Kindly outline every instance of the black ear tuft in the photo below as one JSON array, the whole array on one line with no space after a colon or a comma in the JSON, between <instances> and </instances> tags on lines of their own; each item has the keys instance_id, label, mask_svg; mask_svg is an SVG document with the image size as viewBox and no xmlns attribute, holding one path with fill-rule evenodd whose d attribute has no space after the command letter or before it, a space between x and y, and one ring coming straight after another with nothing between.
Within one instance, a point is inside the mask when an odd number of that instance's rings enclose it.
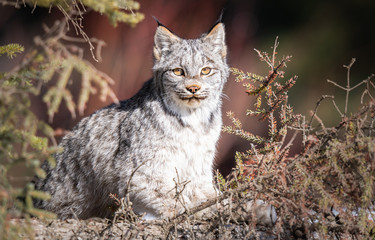
<instances>
[{"instance_id":1,"label":"black ear tuft","mask_svg":"<svg viewBox=\"0 0 375 240\"><path fill-rule=\"evenodd\" d=\"M158 27L164 27L165 28L172 33L175 34L175 33L163 24L154 16L152 16L157 23L158 25Z\"/></svg>"},{"instance_id":2,"label":"black ear tuft","mask_svg":"<svg viewBox=\"0 0 375 240\"><path fill-rule=\"evenodd\" d=\"M221 12L219 17L213 26L209 29L208 33L212 31L214 27L220 23L222 23L222 19L225 11L225 8L223 8Z\"/></svg>"},{"instance_id":3,"label":"black ear tuft","mask_svg":"<svg viewBox=\"0 0 375 240\"><path fill-rule=\"evenodd\" d=\"M166 27L154 16L152 16L157 23L159 27L160 26Z\"/></svg>"},{"instance_id":4,"label":"black ear tuft","mask_svg":"<svg viewBox=\"0 0 375 240\"><path fill-rule=\"evenodd\" d=\"M222 23L222 19L225 11L225 8L223 8L217 21L216 24L218 23Z\"/></svg>"}]
</instances>

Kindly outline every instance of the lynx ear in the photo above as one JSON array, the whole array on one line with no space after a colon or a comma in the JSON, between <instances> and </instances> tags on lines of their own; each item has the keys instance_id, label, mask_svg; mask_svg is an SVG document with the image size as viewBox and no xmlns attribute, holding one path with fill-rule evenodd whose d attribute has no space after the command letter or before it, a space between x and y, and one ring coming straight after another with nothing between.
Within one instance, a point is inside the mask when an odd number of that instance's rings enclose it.
<instances>
[{"instance_id":1,"label":"lynx ear","mask_svg":"<svg viewBox=\"0 0 375 240\"><path fill-rule=\"evenodd\" d=\"M226 46L225 41L225 33L224 24L220 22L218 22L218 23L214 25L208 33L208 34L203 36L202 38L203 42L204 42L212 46L214 52L219 53L224 58L227 54Z\"/></svg>"},{"instance_id":2,"label":"lynx ear","mask_svg":"<svg viewBox=\"0 0 375 240\"><path fill-rule=\"evenodd\" d=\"M157 21L159 26L158 27L155 34L154 39L154 46L153 51L154 57L156 60L160 60L161 56L164 52L168 52L170 50L170 46L175 43L180 41L181 39L174 34L167 28L159 22Z\"/></svg>"}]
</instances>

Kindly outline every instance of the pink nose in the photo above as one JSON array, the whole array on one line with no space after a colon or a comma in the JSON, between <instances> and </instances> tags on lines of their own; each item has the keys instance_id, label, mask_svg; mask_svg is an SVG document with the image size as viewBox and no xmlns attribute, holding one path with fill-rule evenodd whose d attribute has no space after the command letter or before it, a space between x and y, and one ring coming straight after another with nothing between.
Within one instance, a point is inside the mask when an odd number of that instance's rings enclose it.
<instances>
[{"instance_id":1,"label":"pink nose","mask_svg":"<svg viewBox=\"0 0 375 240\"><path fill-rule=\"evenodd\" d=\"M200 86L194 85L192 85L185 88L190 92L194 94L200 89Z\"/></svg>"}]
</instances>

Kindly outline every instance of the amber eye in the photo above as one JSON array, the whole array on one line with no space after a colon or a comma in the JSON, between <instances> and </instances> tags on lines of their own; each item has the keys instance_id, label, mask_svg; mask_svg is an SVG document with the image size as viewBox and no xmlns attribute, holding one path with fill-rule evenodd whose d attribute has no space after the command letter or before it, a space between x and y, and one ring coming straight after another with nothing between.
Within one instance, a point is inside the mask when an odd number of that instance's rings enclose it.
<instances>
[{"instance_id":1,"label":"amber eye","mask_svg":"<svg viewBox=\"0 0 375 240\"><path fill-rule=\"evenodd\" d=\"M211 68L207 67L205 67L201 69L201 74L203 75L207 75L211 72Z\"/></svg>"},{"instance_id":2,"label":"amber eye","mask_svg":"<svg viewBox=\"0 0 375 240\"><path fill-rule=\"evenodd\" d=\"M184 76L185 74L183 69L181 68L175 68L174 70L173 68L173 73L178 76Z\"/></svg>"}]
</instances>

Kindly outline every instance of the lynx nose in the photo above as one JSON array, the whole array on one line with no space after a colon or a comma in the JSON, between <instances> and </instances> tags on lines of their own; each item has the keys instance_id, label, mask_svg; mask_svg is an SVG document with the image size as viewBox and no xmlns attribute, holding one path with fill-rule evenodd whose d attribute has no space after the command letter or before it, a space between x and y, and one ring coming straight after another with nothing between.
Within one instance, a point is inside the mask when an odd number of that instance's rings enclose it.
<instances>
[{"instance_id":1,"label":"lynx nose","mask_svg":"<svg viewBox=\"0 0 375 240\"><path fill-rule=\"evenodd\" d=\"M192 86L187 86L186 89L191 93L195 94L200 88L200 86L198 85L190 85Z\"/></svg>"}]
</instances>

